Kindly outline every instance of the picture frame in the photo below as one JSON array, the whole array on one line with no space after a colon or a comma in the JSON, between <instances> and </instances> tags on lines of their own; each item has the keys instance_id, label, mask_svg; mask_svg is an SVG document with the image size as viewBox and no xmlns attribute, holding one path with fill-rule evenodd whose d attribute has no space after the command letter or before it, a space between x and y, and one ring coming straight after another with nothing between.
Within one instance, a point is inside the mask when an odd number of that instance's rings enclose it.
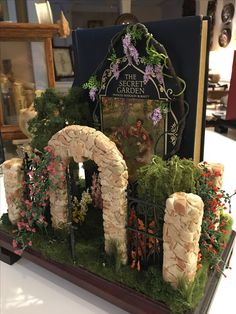
<instances>
[{"instance_id":1,"label":"picture frame","mask_svg":"<svg viewBox=\"0 0 236 314\"><path fill-rule=\"evenodd\" d=\"M89 27L87 28L91 28L102 27L103 25L103 21L101 20L88 20L87 26Z\"/></svg>"},{"instance_id":2,"label":"picture frame","mask_svg":"<svg viewBox=\"0 0 236 314\"><path fill-rule=\"evenodd\" d=\"M71 47L53 47L54 66L55 72L55 76L56 80L59 80L65 78L69 78L74 77L72 51Z\"/></svg>"}]
</instances>

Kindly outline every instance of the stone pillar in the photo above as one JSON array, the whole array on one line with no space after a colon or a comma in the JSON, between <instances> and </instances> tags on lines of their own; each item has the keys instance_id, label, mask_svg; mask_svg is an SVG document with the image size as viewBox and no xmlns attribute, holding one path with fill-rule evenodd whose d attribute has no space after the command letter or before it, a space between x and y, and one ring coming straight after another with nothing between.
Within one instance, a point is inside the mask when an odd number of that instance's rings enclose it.
<instances>
[{"instance_id":1,"label":"stone pillar","mask_svg":"<svg viewBox=\"0 0 236 314\"><path fill-rule=\"evenodd\" d=\"M8 207L8 212L9 220L10 220L12 224L17 224L16 223L20 218L20 214L18 209L16 205L17 202L21 202L22 200L22 195L23 191L22 184L24 175L23 174L22 163L23 165L23 160L19 158L12 158L12 159L5 161L2 165L3 172L4 178L4 184L5 188L6 200Z\"/></svg>"},{"instance_id":2,"label":"stone pillar","mask_svg":"<svg viewBox=\"0 0 236 314\"><path fill-rule=\"evenodd\" d=\"M177 287L178 278L184 277L189 282L194 280L197 268L197 262L199 250L199 240L200 236L204 205L202 199L197 195L190 193L189 194L182 192L176 192L169 197L166 202L165 217L164 217L163 242L164 253L163 262L163 277L165 281L170 282L173 287Z\"/></svg>"}]
</instances>

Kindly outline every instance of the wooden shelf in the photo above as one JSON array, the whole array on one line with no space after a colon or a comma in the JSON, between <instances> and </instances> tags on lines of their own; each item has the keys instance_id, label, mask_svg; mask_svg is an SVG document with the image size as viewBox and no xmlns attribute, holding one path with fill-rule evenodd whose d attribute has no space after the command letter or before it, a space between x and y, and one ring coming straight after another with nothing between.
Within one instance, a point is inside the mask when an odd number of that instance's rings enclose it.
<instances>
[{"instance_id":1,"label":"wooden shelf","mask_svg":"<svg viewBox=\"0 0 236 314\"><path fill-rule=\"evenodd\" d=\"M0 36L1 40L11 41L12 40L18 40L19 38L32 41L35 40L39 40L39 38L51 38L57 34L59 30L59 25L57 24L49 24L27 23L20 23L4 22L0 22Z\"/></svg>"},{"instance_id":2,"label":"wooden shelf","mask_svg":"<svg viewBox=\"0 0 236 314\"><path fill-rule=\"evenodd\" d=\"M7 55L7 43L12 46L13 41L19 43L23 42L27 43L36 42L42 42L45 53L45 59L46 77L48 82L44 83L49 87L55 87L55 78L53 56L52 44L52 40L53 36L57 35L59 31L59 24L43 24L2 22L0 22L0 42L4 42L5 55ZM17 125L4 124L3 109L3 101L0 97L0 130L3 141L6 141L16 139L21 139L25 138L25 137ZM28 57L19 55L16 48L15 54L17 61L21 60ZM33 60L31 65L29 60L27 60L29 68L33 66ZM31 51L29 46L28 50L30 50L28 55L30 56L32 52ZM33 75L37 70L38 69L33 69ZM17 62L15 62L14 67L17 68ZM15 59L16 58L12 58L13 64ZM14 105L19 104L15 101ZM17 76L13 78L17 80ZM12 47L10 49L12 52ZM22 59L18 58L21 57Z\"/></svg>"}]
</instances>

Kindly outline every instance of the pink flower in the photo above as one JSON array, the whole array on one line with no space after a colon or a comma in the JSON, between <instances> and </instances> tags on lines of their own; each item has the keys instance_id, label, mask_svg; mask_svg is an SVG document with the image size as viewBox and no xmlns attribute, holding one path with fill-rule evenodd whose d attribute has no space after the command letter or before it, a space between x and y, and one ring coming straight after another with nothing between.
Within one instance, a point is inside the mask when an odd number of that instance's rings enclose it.
<instances>
[{"instance_id":1,"label":"pink flower","mask_svg":"<svg viewBox=\"0 0 236 314\"><path fill-rule=\"evenodd\" d=\"M54 162L50 162L48 166L47 165L47 170L50 174L55 175L56 173L55 167L55 163Z\"/></svg>"},{"instance_id":2,"label":"pink flower","mask_svg":"<svg viewBox=\"0 0 236 314\"><path fill-rule=\"evenodd\" d=\"M27 231L31 231L31 229L28 223L27 224L26 222L25 227Z\"/></svg>"},{"instance_id":3,"label":"pink flower","mask_svg":"<svg viewBox=\"0 0 236 314\"><path fill-rule=\"evenodd\" d=\"M31 169L30 172L29 170L27 174L31 179L33 177L34 173Z\"/></svg>"},{"instance_id":4,"label":"pink flower","mask_svg":"<svg viewBox=\"0 0 236 314\"><path fill-rule=\"evenodd\" d=\"M12 245L15 250L17 247L17 241L14 239L13 238Z\"/></svg>"},{"instance_id":5,"label":"pink flower","mask_svg":"<svg viewBox=\"0 0 236 314\"><path fill-rule=\"evenodd\" d=\"M35 156L37 157L32 158L32 162L36 163L36 164L40 163L41 160L40 160L39 156Z\"/></svg>"},{"instance_id":6,"label":"pink flower","mask_svg":"<svg viewBox=\"0 0 236 314\"><path fill-rule=\"evenodd\" d=\"M17 222L17 227L19 231L23 229L25 225L25 223L23 222Z\"/></svg>"},{"instance_id":7,"label":"pink flower","mask_svg":"<svg viewBox=\"0 0 236 314\"><path fill-rule=\"evenodd\" d=\"M25 204L28 210L32 208L32 202L28 200L25 200ZM31 192L31 191L30 191ZM30 194L31 194L31 193Z\"/></svg>"},{"instance_id":8,"label":"pink flower","mask_svg":"<svg viewBox=\"0 0 236 314\"><path fill-rule=\"evenodd\" d=\"M25 216L25 211L23 209L20 213L20 216L23 217Z\"/></svg>"},{"instance_id":9,"label":"pink flower","mask_svg":"<svg viewBox=\"0 0 236 314\"><path fill-rule=\"evenodd\" d=\"M22 252L21 250L14 250L14 253L17 255L21 256Z\"/></svg>"},{"instance_id":10,"label":"pink flower","mask_svg":"<svg viewBox=\"0 0 236 314\"><path fill-rule=\"evenodd\" d=\"M44 223L44 216L42 214L38 219L39 224L40 223Z\"/></svg>"},{"instance_id":11,"label":"pink flower","mask_svg":"<svg viewBox=\"0 0 236 314\"><path fill-rule=\"evenodd\" d=\"M45 152L53 153L53 148L50 146L45 146L44 149Z\"/></svg>"},{"instance_id":12,"label":"pink flower","mask_svg":"<svg viewBox=\"0 0 236 314\"><path fill-rule=\"evenodd\" d=\"M28 246L32 246L32 241L29 241L28 244Z\"/></svg>"}]
</instances>

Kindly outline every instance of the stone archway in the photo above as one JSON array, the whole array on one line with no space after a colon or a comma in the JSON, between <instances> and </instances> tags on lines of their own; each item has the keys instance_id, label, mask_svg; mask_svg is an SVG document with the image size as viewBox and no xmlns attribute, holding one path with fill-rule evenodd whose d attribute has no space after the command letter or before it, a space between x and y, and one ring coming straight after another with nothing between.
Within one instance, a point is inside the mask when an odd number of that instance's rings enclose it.
<instances>
[{"instance_id":1,"label":"stone archway","mask_svg":"<svg viewBox=\"0 0 236 314\"><path fill-rule=\"evenodd\" d=\"M54 135L49 142L49 146L53 148L56 156L59 156L67 164L72 157L77 163L90 159L97 163L100 174L103 203L103 222L105 242L105 250L109 253L110 240L115 240L117 244L121 259L124 264L127 260L126 233L127 205L127 198L126 191L128 180L128 173L126 164L121 154L114 143L106 136L101 132L87 126L71 125L61 130ZM60 188L54 190L50 189L50 200L52 221L54 228L61 228L67 221L67 192L65 184L59 179L58 182ZM57 169L58 179L64 171L64 169Z\"/></svg>"}]
</instances>

